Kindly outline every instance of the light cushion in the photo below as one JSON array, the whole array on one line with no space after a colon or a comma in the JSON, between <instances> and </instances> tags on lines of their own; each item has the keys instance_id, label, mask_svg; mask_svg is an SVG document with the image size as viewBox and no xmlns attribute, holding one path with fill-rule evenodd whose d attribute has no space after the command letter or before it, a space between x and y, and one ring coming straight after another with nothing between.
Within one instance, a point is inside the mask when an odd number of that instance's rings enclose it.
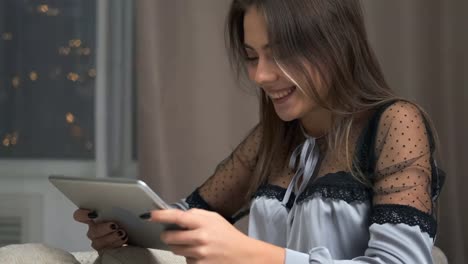
<instances>
[{"instance_id":1,"label":"light cushion","mask_svg":"<svg viewBox=\"0 0 468 264\"><path fill-rule=\"evenodd\" d=\"M186 264L186 261L184 257L174 255L172 252L160 250L152 249L147 249L129 246L105 251L101 255L98 263L103 264L128 264L132 263L153 264Z\"/></svg>"},{"instance_id":2,"label":"light cushion","mask_svg":"<svg viewBox=\"0 0 468 264\"><path fill-rule=\"evenodd\" d=\"M21 244L17 245L10 245L0 248L0 263L19 264L27 264L31 263L40 264L52 264L56 263L65 264L80 264L73 255L65 251L47 246L42 244Z\"/></svg>"}]
</instances>

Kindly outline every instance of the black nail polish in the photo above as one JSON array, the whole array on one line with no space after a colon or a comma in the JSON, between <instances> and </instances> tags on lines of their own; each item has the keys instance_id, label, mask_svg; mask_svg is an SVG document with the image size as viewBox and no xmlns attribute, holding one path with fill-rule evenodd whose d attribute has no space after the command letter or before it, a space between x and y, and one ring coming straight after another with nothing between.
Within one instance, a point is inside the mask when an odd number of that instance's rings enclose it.
<instances>
[{"instance_id":1,"label":"black nail polish","mask_svg":"<svg viewBox=\"0 0 468 264\"><path fill-rule=\"evenodd\" d=\"M93 219L97 218L98 216L96 212L95 211L91 211L93 212L88 213L88 218Z\"/></svg>"},{"instance_id":2,"label":"black nail polish","mask_svg":"<svg viewBox=\"0 0 468 264\"><path fill-rule=\"evenodd\" d=\"M115 224L111 224L110 227L112 230L116 230L117 228L117 226Z\"/></svg>"},{"instance_id":3,"label":"black nail polish","mask_svg":"<svg viewBox=\"0 0 468 264\"><path fill-rule=\"evenodd\" d=\"M139 217L142 219L147 220L151 218L151 213L149 212L148 212L141 214Z\"/></svg>"}]
</instances>

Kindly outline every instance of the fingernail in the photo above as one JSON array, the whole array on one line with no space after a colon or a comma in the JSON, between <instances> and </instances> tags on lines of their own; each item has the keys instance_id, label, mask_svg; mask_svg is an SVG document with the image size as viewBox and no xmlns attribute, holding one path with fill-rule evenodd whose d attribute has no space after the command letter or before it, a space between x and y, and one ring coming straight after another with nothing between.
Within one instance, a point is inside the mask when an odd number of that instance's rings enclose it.
<instances>
[{"instance_id":1,"label":"fingernail","mask_svg":"<svg viewBox=\"0 0 468 264\"><path fill-rule=\"evenodd\" d=\"M88 213L88 218L93 219L97 218L98 216L96 212L95 211L91 211L93 212Z\"/></svg>"},{"instance_id":2,"label":"fingernail","mask_svg":"<svg viewBox=\"0 0 468 264\"><path fill-rule=\"evenodd\" d=\"M147 220L151 218L151 213L149 212L148 212L141 214L139 217L142 219Z\"/></svg>"},{"instance_id":3,"label":"fingernail","mask_svg":"<svg viewBox=\"0 0 468 264\"><path fill-rule=\"evenodd\" d=\"M117 228L117 226L115 224L111 224L110 227L112 230L116 230Z\"/></svg>"}]
</instances>

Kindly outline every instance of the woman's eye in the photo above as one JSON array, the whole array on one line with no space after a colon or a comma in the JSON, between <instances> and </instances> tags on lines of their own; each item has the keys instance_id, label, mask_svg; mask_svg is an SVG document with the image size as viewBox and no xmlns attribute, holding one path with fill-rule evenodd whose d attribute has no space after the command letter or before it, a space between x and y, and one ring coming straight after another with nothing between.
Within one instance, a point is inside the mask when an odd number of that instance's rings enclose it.
<instances>
[{"instance_id":1,"label":"woman's eye","mask_svg":"<svg viewBox=\"0 0 468 264\"><path fill-rule=\"evenodd\" d=\"M249 63L254 63L258 61L258 57L246 57L245 60Z\"/></svg>"}]
</instances>

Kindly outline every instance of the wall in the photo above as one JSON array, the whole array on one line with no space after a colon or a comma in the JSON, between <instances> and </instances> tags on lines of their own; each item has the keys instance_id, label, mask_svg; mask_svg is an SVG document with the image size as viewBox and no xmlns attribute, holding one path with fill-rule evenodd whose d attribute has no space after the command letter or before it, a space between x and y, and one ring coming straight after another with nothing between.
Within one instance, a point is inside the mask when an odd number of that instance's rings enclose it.
<instances>
[{"instance_id":1,"label":"wall","mask_svg":"<svg viewBox=\"0 0 468 264\"><path fill-rule=\"evenodd\" d=\"M86 234L86 226L74 221L72 217L75 206L70 202L53 186L47 180L47 175L63 172L67 175L80 176L90 176L93 169L91 165L75 162L49 162L49 166L47 166L47 161L42 161L42 166L35 162L27 162L29 161L17 162L9 161L8 167L17 167L16 172L1 172L0 191L0 197L2 201L0 205L1 216L10 215L24 217L27 233L24 241L29 243L38 242L45 243L51 246L71 251L80 251L89 250L90 246ZM37 173L32 173L29 168L34 168ZM57 167L57 163L63 164ZM5 168L5 161L2 162Z\"/></svg>"}]
</instances>

